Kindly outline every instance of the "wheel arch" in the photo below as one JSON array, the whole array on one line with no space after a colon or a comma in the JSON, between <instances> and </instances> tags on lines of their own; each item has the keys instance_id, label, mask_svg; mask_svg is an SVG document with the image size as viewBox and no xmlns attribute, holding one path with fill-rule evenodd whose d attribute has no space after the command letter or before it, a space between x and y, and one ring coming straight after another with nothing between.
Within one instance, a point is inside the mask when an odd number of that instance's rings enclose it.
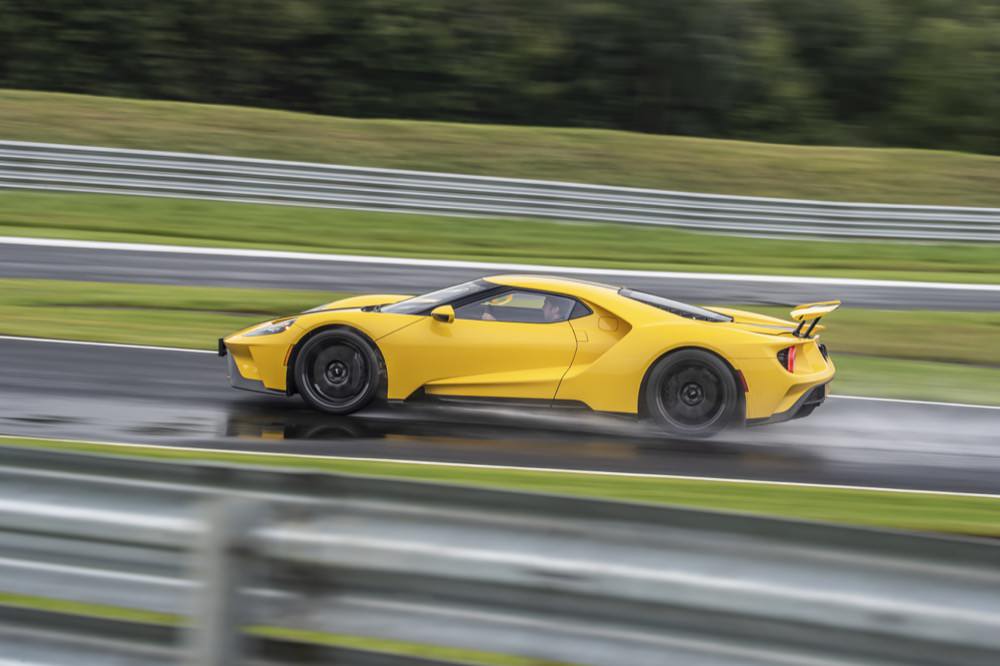
<instances>
[{"instance_id":1,"label":"wheel arch","mask_svg":"<svg viewBox=\"0 0 1000 666\"><path fill-rule=\"evenodd\" d=\"M385 399L387 388L387 376L385 360L383 353L373 338L362 330L349 324L343 323L321 325L307 332L296 341L289 354L286 366L286 395L292 396L298 393L295 377L295 366L299 352L306 342L317 335L327 331L345 329L360 336L371 346L378 358L382 368L380 384L375 397Z\"/></svg>"},{"instance_id":2,"label":"wheel arch","mask_svg":"<svg viewBox=\"0 0 1000 666\"><path fill-rule=\"evenodd\" d=\"M738 398L739 402L738 413L744 422L746 418L746 393L742 389L742 382L739 372L734 365L725 355L714 349L693 344L686 344L666 350L655 357L648 363L643 375L637 397L637 412L640 418L650 417L646 404L646 392L648 388L648 381L653 369L662 359L679 352L691 350L708 353L722 361L729 370L738 389Z\"/></svg>"}]
</instances>

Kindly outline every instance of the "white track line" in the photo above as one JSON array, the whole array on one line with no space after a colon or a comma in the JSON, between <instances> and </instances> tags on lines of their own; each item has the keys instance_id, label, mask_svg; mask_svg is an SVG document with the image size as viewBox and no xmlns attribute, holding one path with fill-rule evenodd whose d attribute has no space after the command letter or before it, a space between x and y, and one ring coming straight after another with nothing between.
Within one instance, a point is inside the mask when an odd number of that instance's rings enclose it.
<instances>
[{"instance_id":1,"label":"white track line","mask_svg":"<svg viewBox=\"0 0 1000 666\"><path fill-rule=\"evenodd\" d=\"M1000 406L963 403L956 403L937 401L930 401L910 399L884 398L846 395L832 395L828 397L834 398L882 402L899 403L932 406L969 408L974 409L1000 410Z\"/></svg>"},{"instance_id":2,"label":"white track line","mask_svg":"<svg viewBox=\"0 0 1000 666\"><path fill-rule=\"evenodd\" d=\"M0 340L7 340L40 343L49 343L71 345L159 351L218 355L216 351L210 350L156 346L70 340L41 338L21 336L0 335ZM905 399L844 395L829 395L833 398L893 403L912 404L931 406L993 410L1000 410L1000 406Z\"/></svg>"},{"instance_id":3,"label":"white track line","mask_svg":"<svg viewBox=\"0 0 1000 666\"><path fill-rule=\"evenodd\" d=\"M887 487L762 480L738 478L693 476L666 474L636 473L535 467L397 459L281 453L235 449L221 449L85 440L59 439L55 440L35 437L12 435L0 435L0 441L7 439L17 439L43 442L51 441L125 448L168 450L201 453L225 453L263 457L403 464L417 466L446 467L552 473L650 479L661 479L735 483L739 484L865 491L971 497L1000 498L1000 494L927 490Z\"/></svg>"},{"instance_id":4,"label":"white track line","mask_svg":"<svg viewBox=\"0 0 1000 666\"><path fill-rule=\"evenodd\" d=\"M596 268L493 262L484 262L315 253L232 248L220 248L168 245L0 236L0 244L78 249L218 256L327 262L447 268L474 269L486 273L490 271L506 271L562 274L567 273L601 276L644 277L672 279L845 286L866 287L938 289L943 290L1000 292L1000 284L978 284L793 276L755 275Z\"/></svg>"},{"instance_id":5,"label":"white track line","mask_svg":"<svg viewBox=\"0 0 1000 666\"><path fill-rule=\"evenodd\" d=\"M197 349L144 345L85 341L41 338L20 336L0 335L0 340L6 340L71 345L146 350L158 351L209 354L217 355L216 351Z\"/></svg>"}]
</instances>

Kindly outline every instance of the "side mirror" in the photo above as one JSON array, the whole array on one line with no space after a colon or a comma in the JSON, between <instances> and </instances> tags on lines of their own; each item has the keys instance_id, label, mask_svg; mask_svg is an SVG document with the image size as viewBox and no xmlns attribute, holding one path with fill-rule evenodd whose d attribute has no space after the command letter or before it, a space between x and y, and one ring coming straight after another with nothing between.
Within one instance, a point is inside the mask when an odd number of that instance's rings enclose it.
<instances>
[{"instance_id":1,"label":"side mirror","mask_svg":"<svg viewBox=\"0 0 1000 666\"><path fill-rule=\"evenodd\" d=\"M455 313L453 307L450 305L441 305L432 310L431 315L434 320L444 323L452 323L455 318Z\"/></svg>"}]
</instances>

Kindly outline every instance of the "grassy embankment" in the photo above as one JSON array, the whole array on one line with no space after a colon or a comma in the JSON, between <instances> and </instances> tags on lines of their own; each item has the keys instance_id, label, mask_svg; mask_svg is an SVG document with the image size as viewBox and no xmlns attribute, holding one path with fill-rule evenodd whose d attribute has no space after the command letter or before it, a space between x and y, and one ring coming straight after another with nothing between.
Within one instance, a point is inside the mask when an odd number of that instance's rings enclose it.
<instances>
[{"instance_id":1,"label":"grassy embankment","mask_svg":"<svg viewBox=\"0 0 1000 666\"><path fill-rule=\"evenodd\" d=\"M297 643L330 646L435 659L470 666L571 666L560 662L478 651L362 636L331 633L276 626L258 625L243 628L248 634L278 639ZM186 624L186 618L175 615L135 608L78 602L54 598L0 592L0 606L23 608L67 615L116 620L145 625L158 625L179 626Z\"/></svg>"},{"instance_id":2,"label":"grassy embankment","mask_svg":"<svg viewBox=\"0 0 1000 666\"><path fill-rule=\"evenodd\" d=\"M303 291L2 279L0 283L0 334L210 349L218 336L273 316L296 312L343 295L336 292ZM1000 313L891 312L847 309L832 316L823 337L834 352L839 372L833 391L847 394L1000 404L1000 349L993 343L1000 333ZM780 316L788 314L784 308L754 308Z\"/></svg>"},{"instance_id":3,"label":"grassy embankment","mask_svg":"<svg viewBox=\"0 0 1000 666\"><path fill-rule=\"evenodd\" d=\"M749 194L941 203L1000 204L1000 158L924 151L783 146L597 131L331 118L263 110L0 90L0 136L13 139L57 141L549 178ZM92 195L6 192L0 195L0 235L10 235L411 256L651 269L1000 283L1000 247L994 245L882 243L755 239L698 234L662 228L517 220L483 220ZM191 290L120 285L80 286L38 282L9 285L0 296L6 315L1 325L3 332L207 348L219 332L324 300L327 296L266 290ZM1000 329L992 314L850 311L850 302L831 322L826 338L836 353L841 372L836 388L843 393L1000 403L1000 374L992 343Z\"/></svg>"},{"instance_id":4,"label":"grassy embankment","mask_svg":"<svg viewBox=\"0 0 1000 666\"><path fill-rule=\"evenodd\" d=\"M1000 283L1000 244L935 244L758 239L694 233L665 228L609 224L460 218L104 195L4 192L0 194L0 235L319 252L437 258L657 270Z\"/></svg>"},{"instance_id":5,"label":"grassy embankment","mask_svg":"<svg viewBox=\"0 0 1000 666\"><path fill-rule=\"evenodd\" d=\"M0 90L0 138L214 153L360 165L436 170L725 193L843 200L1000 206L1000 157L936 151L799 146L648 135L603 130L517 127L393 120L360 120L247 108ZM345 252L662 269L984 282L1000 282L1000 247L963 244L827 243L738 238L623 225L467 219L104 196L5 192L0 197L0 234Z\"/></svg>"},{"instance_id":6,"label":"grassy embankment","mask_svg":"<svg viewBox=\"0 0 1000 666\"><path fill-rule=\"evenodd\" d=\"M0 137L7 139L211 153L256 157L560 180L717 193L880 202L1000 206L1000 157L942 151L783 145L585 129L504 126L397 120L350 119L250 108L9 90L0 90Z\"/></svg>"}]
</instances>

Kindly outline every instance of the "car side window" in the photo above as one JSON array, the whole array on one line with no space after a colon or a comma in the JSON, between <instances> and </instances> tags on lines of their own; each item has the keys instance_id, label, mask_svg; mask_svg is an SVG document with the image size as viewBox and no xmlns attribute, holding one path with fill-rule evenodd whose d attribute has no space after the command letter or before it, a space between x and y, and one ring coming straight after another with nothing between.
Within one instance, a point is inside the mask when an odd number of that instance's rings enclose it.
<instances>
[{"instance_id":1,"label":"car side window","mask_svg":"<svg viewBox=\"0 0 1000 666\"><path fill-rule=\"evenodd\" d=\"M577 306L584 307L572 298L532 291L510 290L498 294L494 294L477 301L463 305L455 309L455 319L465 319L527 323L554 323L567 321L578 310Z\"/></svg>"}]
</instances>

